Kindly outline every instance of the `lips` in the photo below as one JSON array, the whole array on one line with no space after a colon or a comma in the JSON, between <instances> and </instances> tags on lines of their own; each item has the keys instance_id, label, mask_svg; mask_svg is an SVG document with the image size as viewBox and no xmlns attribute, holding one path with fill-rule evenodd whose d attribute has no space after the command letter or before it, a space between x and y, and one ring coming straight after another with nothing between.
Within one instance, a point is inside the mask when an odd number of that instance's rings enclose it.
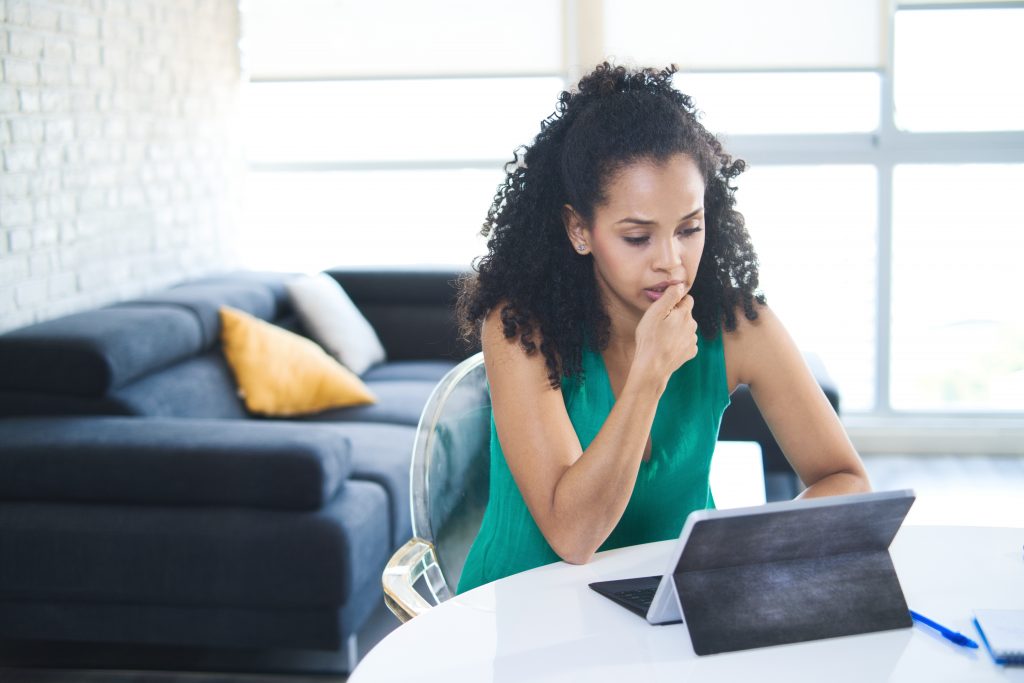
<instances>
[{"instance_id":1,"label":"lips","mask_svg":"<svg viewBox=\"0 0 1024 683\"><path fill-rule=\"evenodd\" d=\"M680 280L672 280L668 281L663 281L656 284L643 290L646 296L652 301L657 301L664 293L667 288L671 286L684 283Z\"/></svg>"}]
</instances>

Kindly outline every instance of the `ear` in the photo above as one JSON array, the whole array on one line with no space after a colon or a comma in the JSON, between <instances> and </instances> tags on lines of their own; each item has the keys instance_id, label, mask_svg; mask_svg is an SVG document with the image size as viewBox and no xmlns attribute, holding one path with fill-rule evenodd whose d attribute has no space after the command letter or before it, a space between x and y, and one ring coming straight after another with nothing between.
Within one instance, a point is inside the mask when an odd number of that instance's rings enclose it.
<instances>
[{"instance_id":1,"label":"ear","mask_svg":"<svg viewBox=\"0 0 1024 683\"><path fill-rule=\"evenodd\" d=\"M585 222L578 212L571 206L567 204L563 206L562 213L563 222L567 236L574 250L579 254L584 255L590 252L590 248L589 229Z\"/></svg>"}]
</instances>

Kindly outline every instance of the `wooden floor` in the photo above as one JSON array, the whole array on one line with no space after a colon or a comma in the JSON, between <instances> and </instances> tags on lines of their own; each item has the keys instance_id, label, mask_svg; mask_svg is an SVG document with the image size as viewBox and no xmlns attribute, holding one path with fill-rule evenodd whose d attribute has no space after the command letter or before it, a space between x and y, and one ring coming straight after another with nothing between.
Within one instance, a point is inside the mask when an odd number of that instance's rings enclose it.
<instances>
[{"instance_id":1,"label":"wooden floor","mask_svg":"<svg viewBox=\"0 0 1024 683\"><path fill-rule=\"evenodd\" d=\"M917 499L907 519L907 524L1001 526L1024 527L1024 458L1012 456L967 456L876 455L864 457L875 490L913 488L917 494ZM138 671L99 671L36 669L0 669L0 683L307 683L344 682L344 676L272 675ZM360 650L363 654L398 624L382 606L360 638Z\"/></svg>"}]
</instances>

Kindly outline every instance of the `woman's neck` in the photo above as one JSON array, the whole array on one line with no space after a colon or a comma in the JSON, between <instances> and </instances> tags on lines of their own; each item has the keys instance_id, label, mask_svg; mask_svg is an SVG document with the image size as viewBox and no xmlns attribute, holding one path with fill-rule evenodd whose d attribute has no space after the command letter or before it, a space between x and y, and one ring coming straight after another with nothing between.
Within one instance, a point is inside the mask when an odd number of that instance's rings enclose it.
<instances>
[{"instance_id":1,"label":"woman's neck","mask_svg":"<svg viewBox=\"0 0 1024 683\"><path fill-rule=\"evenodd\" d=\"M642 315L626 306L607 289L603 281L598 278L598 287L602 303L609 321L609 333L608 344L603 353L606 360L623 361L626 367L630 366L635 350L635 332Z\"/></svg>"},{"instance_id":2,"label":"woman's neck","mask_svg":"<svg viewBox=\"0 0 1024 683\"><path fill-rule=\"evenodd\" d=\"M608 312L610 323L608 345L604 352L605 357L625 362L627 367L631 363L635 350L635 332L639 320L620 312L609 310Z\"/></svg>"}]
</instances>

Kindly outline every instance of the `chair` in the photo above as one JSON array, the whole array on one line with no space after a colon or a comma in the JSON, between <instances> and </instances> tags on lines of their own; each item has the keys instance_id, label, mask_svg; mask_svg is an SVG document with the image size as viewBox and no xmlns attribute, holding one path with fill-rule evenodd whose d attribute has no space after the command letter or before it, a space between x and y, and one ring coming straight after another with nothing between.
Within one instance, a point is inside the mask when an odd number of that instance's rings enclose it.
<instances>
[{"instance_id":1,"label":"chair","mask_svg":"<svg viewBox=\"0 0 1024 683\"><path fill-rule=\"evenodd\" d=\"M382 579L386 605L403 623L453 596L470 546L480 527L489 492L489 465L491 404L482 352L477 353L453 368L434 389L421 415L413 448L410 483L413 538L395 552L384 571Z\"/></svg>"}]
</instances>

